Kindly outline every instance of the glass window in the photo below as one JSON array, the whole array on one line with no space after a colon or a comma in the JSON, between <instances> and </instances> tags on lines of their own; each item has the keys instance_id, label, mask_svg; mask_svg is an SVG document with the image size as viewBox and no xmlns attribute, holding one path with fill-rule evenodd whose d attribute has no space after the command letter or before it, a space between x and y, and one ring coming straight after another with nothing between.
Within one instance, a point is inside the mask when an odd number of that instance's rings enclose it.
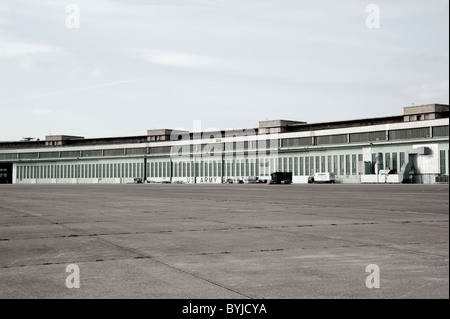
<instances>
[{"instance_id":1,"label":"glass window","mask_svg":"<svg viewBox=\"0 0 450 319\"><path fill-rule=\"evenodd\" d=\"M390 164L391 158L391 154L389 153L385 153L385 169L391 169L391 162Z\"/></svg>"},{"instance_id":2,"label":"glass window","mask_svg":"<svg viewBox=\"0 0 450 319\"><path fill-rule=\"evenodd\" d=\"M350 159L351 159L350 155L346 155L346 175L351 175L351 164Z\"/></svg>"},{"instance_id":3,"label":"glass window","mask_svg":"<svg viewBox=\"0 0 450 319\"><path fill-rule=\"evenodd\" d=\"M321 171L322 173L326 172L326 158L325 156L321 156Z\"/></svg>"},{"instance_id":4,"label":"glass window","mask_svg":"<svg viewBox=\"0 0 450 319\"><path fill-rule=\"evenodd\" d=\"M333 173L335 173L335 174L339 172L338 165L338 155L334 155L333 158Z\"/></svg>"},{"instance_id":5,"label":"glass window","mask_svg":"<svg viewBox=\"0 0 450 319\"><path fill-rule=\"evenodd\" d=\"M352 156L352 175L357 175L357 156L358 155L354 154Z\"/></svg>"},{"instance_id":6,"label":"glass window","mask_svg":"<svg viewBox=\"0 0 450 319\"><path fill-rule=\"evenodd\" d=\"M399 153L395 152L393 153L392 154L392 170L396 173L398 170L398 154Z\"/></svg>"},{"instance_id":7,"label":"glass window","mask_svg":"<svg viewBox=\"0 0 450 319\"><path fill-rule=\"evenodd\" d=\"M443 150L441 151L440 152L440 173L442 174L446 174L446 152L447 151Z\"/></svg>"},{"instance_id":8,"label":"glass window","mask_svg":"<svg viewBox=\"0 0 450 319\"><path fill-rule=\"evenodd\" d=\"M345 166L344 162L345 158L344 155L340 155L339 157L340 175L345 175Z\"/></svg>"},{"instance_id":9,"label":"glass window","mask_svg":"<svg viewBox=\"0 0 450 319\"><path fill-rule=\"evenodd\" d=\"M304 159L305 158L301 157L299 159L299 166L300 170L299 175L301 176L305 176L304 163Z\"/></svg>"},{"instance_id":10,"label":"glass window","mask_svg":"<svg viewBox=\"0 0 450 319\"><path fill-rule=\"evenodd\" d=\"M311 175L310 165L310 161L309 157L305 157L305 175L307 176Z\"/></svg>"},{"instance_id":11,"label":"glass window","mask_svg":"<svg viewBox=\"0 0 450 319\"><path fill-rule=\"evenodd\" d=\"M234 159L232 162L231 169L231 176L235 177L236 176L235 171L235 167L236 163Z\"/></svg>"}]
</instances>

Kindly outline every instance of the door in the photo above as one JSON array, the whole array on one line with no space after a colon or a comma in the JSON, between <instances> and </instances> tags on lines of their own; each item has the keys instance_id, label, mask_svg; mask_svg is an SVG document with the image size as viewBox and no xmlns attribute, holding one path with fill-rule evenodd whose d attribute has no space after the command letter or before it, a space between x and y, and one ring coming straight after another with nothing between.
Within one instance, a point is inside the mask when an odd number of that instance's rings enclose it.
<instances>
[{"instance_id":1,"label":"door","mask_svg":"<svg viewBox=\"0 0 450 319\"><path fill-rule=\"evenodd\" d=\"M0 184L12 184L13 178L13 174L12 176L13 171L13 167L12 163L0 163Z\"/></svg>"}]
</instances>

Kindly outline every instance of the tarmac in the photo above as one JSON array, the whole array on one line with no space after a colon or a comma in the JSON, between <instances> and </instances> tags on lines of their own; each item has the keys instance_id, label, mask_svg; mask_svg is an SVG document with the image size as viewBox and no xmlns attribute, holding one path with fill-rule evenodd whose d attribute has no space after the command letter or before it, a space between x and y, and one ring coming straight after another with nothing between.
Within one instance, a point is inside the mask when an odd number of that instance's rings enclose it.
<instances>
[{"instance_id":1,"label":"tarmac","mask_svg":"<svg viewBox=\"0 0 450 319\"><path fill-rule=\"evenodd\" d=\"M192 299L215 298L221 299L264 298L268 299L303 298L449 298L449 185L208 185L140 184L134 185L0 185L0 298L109 298ZM68 288L66 267L72 264L79 266L80 288ZM366 272L368 265L377 265L379 272ZM379 277L379 289L372 286Z\"/></svg>"}]
</instances>

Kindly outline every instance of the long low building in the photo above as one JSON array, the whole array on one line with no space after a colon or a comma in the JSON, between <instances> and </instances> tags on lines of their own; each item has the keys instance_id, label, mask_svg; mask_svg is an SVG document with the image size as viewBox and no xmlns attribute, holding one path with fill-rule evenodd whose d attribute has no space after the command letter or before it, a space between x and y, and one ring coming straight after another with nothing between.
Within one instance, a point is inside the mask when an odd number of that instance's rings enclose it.
<instances>
[{"instance_id":1,"label":"long low building","mask_svg":"<svg viewBox=\"0 0 450 319\"><path fill-rule=\"evenodd\" d=\"M235 130L194 132L165 129L147 131L147 135L128 137L94 138L60 135L47 136L44 140L36 140L9 142L0 142L0 184L76 183L132 183L137 177L147 182L190 183L222 183L226 181L253 180L255 176L261 180L270 179L273 172L293 172L293 183L307 183L309 178L316 173L335 173L337 183L448 183L449 167L449 105L431 104L421 106L405 107L403 115L387 117L311 124L297 121L277 120L260 122L258 128Z\"/></svg>"}]
</instances>

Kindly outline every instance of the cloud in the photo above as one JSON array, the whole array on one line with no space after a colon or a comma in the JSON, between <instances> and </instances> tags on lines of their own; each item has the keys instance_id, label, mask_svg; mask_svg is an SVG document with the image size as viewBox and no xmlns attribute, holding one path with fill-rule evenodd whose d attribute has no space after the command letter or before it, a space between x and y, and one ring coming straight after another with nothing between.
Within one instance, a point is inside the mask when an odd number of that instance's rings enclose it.
<instances>
[{"instance_id":1,"label":"cloud","mask_svg":"<svg viewBox=\"0 0 450 319\"><path fill-rule=\"evenodd\" d=\"M443 82L431 83L426 83L409 87L401 91L400 93L406 95L413 100L414 103L420 103L443 102L448 103L449 99L449 81L441 81Z\"/></svg>"},{"instance_id":2,"label":"cloud","mask_svg":"<svg viewBox=\"0 0 450 319\"><path fill-rule=\"evenodd\" d=\"M0 41L0 58L13 58L31 54L50 53L57 53L62 51L60 49L52 46L19 41Z\"/></svg>"},{"instance_id":3,"label":"cloud","mask_svg":"<svg viewBox=\"0 0 450 319\"><path fill-rule=\"evenodd\" d=\"M42 115L51 114L52 112L52 110L48 109L33 109L33 114L38 115Z\"/></svg>"},{"instance_id":4,"label":"cloud","mask_svg":"<svg viewBox=\"0 0 450 319\"><path fill-rule=\"evenodd\" d=\"M181 52L161 50L145 49L133 48L129 48L124 51L127 51L133 55L147 62L163 65L170 66L188 68L206 68L220 65L221 61L217 58L215 58L208 56Z\"/></svg>"}]
</instances>

